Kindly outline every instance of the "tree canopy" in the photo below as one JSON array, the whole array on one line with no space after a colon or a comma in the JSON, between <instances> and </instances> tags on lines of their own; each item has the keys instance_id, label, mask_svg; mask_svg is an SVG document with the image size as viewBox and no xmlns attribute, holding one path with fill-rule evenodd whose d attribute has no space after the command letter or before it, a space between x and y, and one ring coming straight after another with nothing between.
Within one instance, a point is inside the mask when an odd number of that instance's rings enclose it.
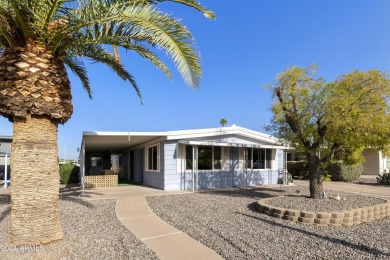
<instances>
[{"instance_id":1,"label":"tree canopy","mask_svg":"<svg viewBox=\"0 0 390 260\"><path fill-rule=\"evenodd\" d=\"M373 148L387 152L390 144L390 109L389 105L390 91L390 80L386 73L373 69L365 72L357 71L339 76L336 80L329 82L322 78L315 77L317 66L311 66L306 68L292 67L277 76L276 83L267 86L273 93L274 102L272 107L273 117L268 129L298 151L305 153L309 166L313 163L311 173L322 187L321 175L326 173L319 167L333 160L343 160L347 163L351 164L362 161L362 152L364 148ZM322 196L321 192L317 192L317 196ZM317 177L316 171L320 171Z\"/></svg>"}]
</instances>

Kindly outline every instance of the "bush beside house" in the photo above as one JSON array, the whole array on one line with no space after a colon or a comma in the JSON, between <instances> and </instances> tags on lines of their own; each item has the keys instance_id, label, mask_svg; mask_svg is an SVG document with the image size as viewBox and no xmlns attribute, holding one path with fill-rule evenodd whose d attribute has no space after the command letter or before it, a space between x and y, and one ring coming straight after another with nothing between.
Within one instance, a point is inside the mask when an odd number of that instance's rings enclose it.
<instances>
[{"instance_id":1,"label":"bush beside house","mask_svg":"<svg viewBox=\"0 0 390 260\"><path fill-rule=\"evenodd\" d=\"M382 173L384 174L378 175L377 179L376 177L378 183L382 185L390 185L390 173L386 172Z\"/></svg>"},{"instance_id":2,"label":"bush beside house","mask_svg":"<svg viewBox=\"0 0 390 260\"><path fill-rule=\"evenodd\" d=\"M351 165L346 165L341 162L332 162L328 167L328 173L325 179L328 179L329 174L331 176L331 180L338 181L345 181L350 182L358 180L363 172L363 168L361 164ZM292 161L287 163L287 170L293 177L297 178L310 179L310 174L307 167L307 163L304 161Z\"/></svg>"},{"instance_id":3,"label":"bush beside house","mask_svg":"<svg viewBox=\"0 0 390 260\"><path fill-rule=\"evenodd\" d=\"M287 162L287 167L288 173L290 173L294 178L298 178L309 179L310 175L308 170L307 167L307 163L304 161L289 161L291 162Z\"/></svg>"},{"instance_id":4,"label":"bush beside house","mask_svg":"<svg viewBox=\"0 0 390 260\"><path fill-rule=\"evenodd\" d=\"M68 163L64 164L60 164L59 166L59 170L61 179L64 184L78 183L79 182L78 179L79 167L75 165L72 163Z\"/></svg>"},{"instance_id":5,"label":"bush beside house","mask_svg":"<svg viewBox=\"0 0 390 260\"><path fill-rule=\"evenodd\" d=\"M348 165L344 164L341 162L334 162L328 167L328 171L331 176L332 180L339 181L343 181L350 182L355 181L359 179L363 171L363 167L362 164Z\"/></svg>"}]
</instances>

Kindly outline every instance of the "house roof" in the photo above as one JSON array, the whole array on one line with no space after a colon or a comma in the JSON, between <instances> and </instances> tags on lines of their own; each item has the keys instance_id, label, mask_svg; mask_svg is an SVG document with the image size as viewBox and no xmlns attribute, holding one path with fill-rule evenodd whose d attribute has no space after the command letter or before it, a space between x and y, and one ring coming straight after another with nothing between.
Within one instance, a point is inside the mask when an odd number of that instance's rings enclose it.
<instances>
[{"instance_id":1,"label":"house roof","mask_svg":"<svg viewBox=\"0 0 390 260\"><path fill-rule=\"evenodd\" d=\"M244 137L268 143L275 146L281 146L279 140L272 136L245 128L233 125L234 126L222 127L218 128L200 129L184 130L160 132L83 132L83 143L87 151L97 151L102 149L115 150L121 150L154 140L158 141L169 140L177 140L184 143L187 140L219 136L224 136L231 135Z\"/></svg>"}]
</instances>

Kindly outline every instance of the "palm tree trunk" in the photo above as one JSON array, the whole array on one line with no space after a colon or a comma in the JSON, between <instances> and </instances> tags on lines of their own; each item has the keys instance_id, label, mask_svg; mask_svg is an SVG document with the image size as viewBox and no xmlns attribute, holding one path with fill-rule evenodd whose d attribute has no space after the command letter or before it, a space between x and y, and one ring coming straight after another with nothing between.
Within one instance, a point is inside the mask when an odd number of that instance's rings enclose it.
<instances>
[{"instance_id":1,"label":"palm tree trunk","mask_svg":"<svg viewBox=\"0 0 390 260\"><path fill-rule=\"evenodd\" d=\"M26 245L35 245L49 242L63 238L63 234L60 221L59 204L59 181L57 135L57 123L53 122L48 116L35 116L28 115L26 119L14 118L13 140L12 144L11 157L12 176L11 183L11 217L9 235L9 244Z\"/></svg>"}]
</instances>

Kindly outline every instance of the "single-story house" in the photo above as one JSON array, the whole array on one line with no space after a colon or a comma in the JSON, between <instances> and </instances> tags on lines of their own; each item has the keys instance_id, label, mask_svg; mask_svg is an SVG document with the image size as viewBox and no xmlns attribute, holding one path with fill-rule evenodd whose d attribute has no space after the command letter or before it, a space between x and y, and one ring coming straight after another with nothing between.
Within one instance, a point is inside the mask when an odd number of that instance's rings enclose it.
<instances>
[{"instance_id":1,"label":"single-story house","mask_svg":"<svg viewBox=\"0 0 390 260\"><path fill-rule=\"evenodd\" d=\"M179 190L244 186L268 184L276 184L283 175L283 169L285 169L285 151L287 147L281 144L279 140L269 135L233 125L229 127L163 132L83 132L80 154L80 177L111 173L116 172L120 178L165 190Z\"/></svg>"},{"instance_id":2,"label":"single-story house","mask_svg":"<svg viewBox=\"0 0 390 260\"><path fill-rule=\"evenodd\" d=\"M4 180L5 176L6 173L7 175L7 179L9 179L10 173L10 159L11 149L12 137L10 136L0 136L0 183Z\"/></svg>"}]
</instances>

